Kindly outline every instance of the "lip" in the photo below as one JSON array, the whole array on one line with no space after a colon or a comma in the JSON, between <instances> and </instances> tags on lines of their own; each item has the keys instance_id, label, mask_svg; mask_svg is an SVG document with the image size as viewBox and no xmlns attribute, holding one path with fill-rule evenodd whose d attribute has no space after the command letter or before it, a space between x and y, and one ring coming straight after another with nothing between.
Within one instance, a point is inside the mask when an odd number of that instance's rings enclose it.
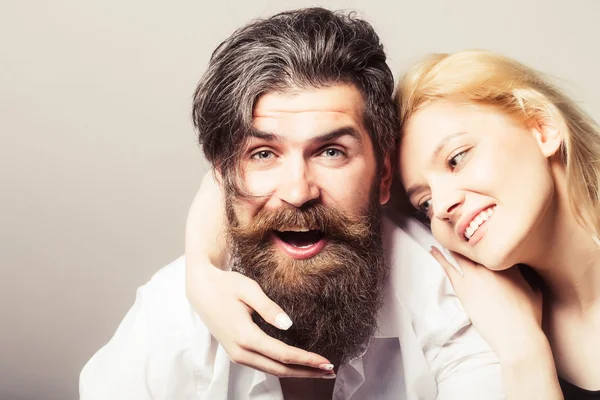
<instances>
[{"instance_id":1,"label":"lip","mask_svg":"<svg viewBox=\"0 0 600 400\"><path fill-rule=\"evenodd\" d=\"M465 213L463 217L456 226L456 233L460 238L469 242L473 239L473 235L469 240L466 239L465 234L466 230L474 218L478 215L483 211L495 206L495 204L490 204L477 209L476 209L468 213ZM475 232L474 236L478 233ZM485 221L483 225L488 221ZM478 230L479 232L479 227Z\"/></svg>"},{"instance_id":2,"label":"lip","mask_svg":"<svg viewBox=\"0 0 600 400\"><path fill-rule=\"evenodd\" d=\"M486 233L487 231L487 227L489 220L490 219L488 219L481 224L475 233L471 237L467 242L467 245L471 247L475 246L483 237Z\"/></svg>"},{"instance_id":3,"label":"lip","mask_svg":"<svg viewBox=\"0 0 600 400\"><path fill-rule=\"evenodd\" d=\"M275 243L277 247L281 249L285 254L294 259L298 260L302 260L311 258L315 256L321 252L327 243L327 238L322 238L318 241L309 247L305 248L301 248L295 247L291 245L280 239L277 235L273 234L272 236Z\"/></svg>"}]
</instances>

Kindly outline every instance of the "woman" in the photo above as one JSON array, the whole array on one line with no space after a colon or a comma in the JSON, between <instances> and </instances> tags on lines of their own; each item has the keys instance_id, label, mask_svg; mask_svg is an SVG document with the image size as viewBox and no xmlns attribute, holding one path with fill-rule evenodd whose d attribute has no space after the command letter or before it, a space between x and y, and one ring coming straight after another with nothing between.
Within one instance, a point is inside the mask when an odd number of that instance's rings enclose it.
<instances>
[{"instance_id":1,"label":"woman","mask_svg":"<svg viewBox=\"0 0 600 400\"><path fill-rule=\"evenodd\" d=\"M432 57L415 67L400 83L398 97L403 124L399 165L402 182L411 204L425 215L437 240L448 249L480 264L461 258L462 275L451 268L439 251L433 248L432 254L445 268L461 301L474 324L500 357L515 357L514 350L531 346L556 367L565 395L577 398L600 398L600 370L596 361L600 356L600 249L598 241L600 230L600 129L596 123L539 73L512 60L493 53L472 51ZM514 265L527 264L541 279L541 293L533 291Z\"/></svg>"},{"instance_id":2,"label":"woman","mask_svg":"<svg viewBox=\"0 0 600 400\"><path fill-rule=\"evenodd\" d=\"M442 245L455 253L460 265L459 272L448 263L436 248L431 252L444 268L473 323L505 364L515 368L503 368L503 373L519 376L519 357L535 356L548 396L559 397L557 372L564 379L561 383L566 398L599 397L600 371L593 362L600 357L600 261L598 254L600 169L600 129L586 114L538 73L514 61L493 53L472 51L431 57L415 67L400 83L397 98L403 123L399 163L401 180L411 204L430 221L433 234ZM300 364L316 368L326 361L320 357L265 338L251 347L238 345L252 327L249 307L260 313L264 319L283 328L289 323L282 310L244 277L218 270L210 265L222 265L223 236L216 242L201 241L196 228L202 226L204 234L221 232L224 217L218 213L201 213L203 209L217 210L222 208L216 186L207 179L190 212L187 231L188 295L210 329L229 352L237 352L242 363L264 369L270 363L284 364L296 375L311 376L306 370L288 364ZM541 279L541 293L531 288L514 265L528 264ZM219 297L220 314L234 316L235 321L247 320L246 325L221 320L209 305Z\"/></svg>"}]
</instances>

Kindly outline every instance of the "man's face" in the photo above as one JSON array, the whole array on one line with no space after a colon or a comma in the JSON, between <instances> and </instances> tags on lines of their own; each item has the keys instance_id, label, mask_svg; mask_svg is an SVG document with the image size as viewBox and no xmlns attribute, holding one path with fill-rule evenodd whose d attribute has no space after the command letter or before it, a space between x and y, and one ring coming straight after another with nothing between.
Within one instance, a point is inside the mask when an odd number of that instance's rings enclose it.
<instances>
[{"instance_id":1,"label":"man's face","mask_svg":"<svg viewBox=\"0 0 600 400\"><path fill-rule=\"evenodd\" d=\"M335 86L327 88L280 93L267 93L258 99L253 116L254 130L243 151L242 170L245 188L251 197L227 198L233 268L256 280L267 294L287 312L295 323L290 330L282 333L259 321L261 327L271 335L287 342L341 361L357 353L376 327L376 315L381 299L381 288L387 272L384 262L379 229L379 204L388 200L391 171L389 160L378 170L370 137L363 125L364 100L353 86Z\"/></svg>"},{"instance_id":2,"label":"man's face","mask_svg":"<svg viewBox=\"0 0 600 400\"><path fill-rule=\"evenodd\" d=\"M242 164L245 187L250 194L261 198L234 202L234 208L237 219L243 224L251 222L255 215L264 209L273 210L285 205L299 208L308 203L318 203L328 206L333 206L347 215L359 215L366 210L372 185L376 178L376 162L370 137L363 124L364 101L358 90L352 86L343 85L319 89L291 91L284 93L267 93L260 97L255 105L253 118L255 131L246 144ZM283 245L279 249L291 258L309 257L312 253L308 251L300 252ZM385 203L389 197L389 183L387 179L380 187L378 201ZM381 176L390 174L389 162Z\"/></svg>"}]
</instances>

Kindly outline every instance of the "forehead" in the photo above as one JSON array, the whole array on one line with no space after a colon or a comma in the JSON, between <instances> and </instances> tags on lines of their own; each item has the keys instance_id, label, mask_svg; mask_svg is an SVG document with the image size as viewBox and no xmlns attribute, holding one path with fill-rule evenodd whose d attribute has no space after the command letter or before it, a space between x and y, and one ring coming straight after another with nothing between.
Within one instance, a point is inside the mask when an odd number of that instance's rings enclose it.
<instances>
[{"instance_id":1,"label":"forehead","mask_svg":"<svg viewBox=\"0 0 600 400\"><path fill-rule=\"evenodd\" d=\"M308 136L339 128L345 126L354 127L362 133L366 134L363 124L364 101L360 93L353 85L337 85L329 87L303 90L295 89L284 92L269 92L259 97L253 111L253 124L255 128L261 131L276 133L283 136Z\"/></svg>"},{"instance_id":2,"label":"forehead","mask_svg":"<svg viewBox=\"0 0 600 400\"><path fill-rule=\"evenodd\" d=\"M479 131L479 127L486 123L490 115L487 110L473 104L444 102L438 101L424 106L410 117L405 126L400 145L399 169L404 184L415 178L431 164L432 158L436 150L447 140L461 133Z\"/></svg>"},{"instance_id":3,"label":"forehead","mask_svg":"<svg viewBox=\"0 0 600 400\"><path fill-rule=\"evenodd\" d=\"M435 102L424 106L410 117L406 124L402 137L402 144L407 148L413 149L427 149L434 148L438 142L447 136L465 130L471 124L478 113L476 106L470 105L457 104L446 102Z\"/></svg>"}]
</instances>

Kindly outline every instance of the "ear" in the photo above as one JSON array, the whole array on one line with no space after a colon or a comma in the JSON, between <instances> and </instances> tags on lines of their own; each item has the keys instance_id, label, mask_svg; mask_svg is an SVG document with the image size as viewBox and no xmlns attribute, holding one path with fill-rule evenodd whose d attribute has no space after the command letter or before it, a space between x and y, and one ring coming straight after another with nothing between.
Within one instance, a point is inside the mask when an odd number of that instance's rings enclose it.
<instances>
[{"instance_id":1,"label":"ear","mask_svg":"<svg viewBox=\"0 0 600 400\"><path fill-rule=\"evenodd\" d=\"M538 144L543 155L548 159L555 155L560 148L563 139L561 131L559 128L559 124L552 118L541 118L533 121L531 124L530 128Z\"/></svg>"},{"instance_id":2,"label":"ear","mask_svg":"<svg viewBox=\"0 0 600 400\"><path fill-rule=\"evenodd\" d=\"M390 198L390 189L393 175L392 170L391 155L389 155L385 158L381 172L380 179L380 204L386 204Z\"/></svg>"}]
</instances>

